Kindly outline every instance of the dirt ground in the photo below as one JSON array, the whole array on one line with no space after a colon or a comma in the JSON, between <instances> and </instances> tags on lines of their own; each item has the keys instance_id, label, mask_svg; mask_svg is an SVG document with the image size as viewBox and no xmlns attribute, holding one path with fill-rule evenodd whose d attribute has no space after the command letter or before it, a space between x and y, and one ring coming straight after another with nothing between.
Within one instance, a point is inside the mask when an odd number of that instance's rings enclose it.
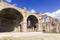
<instances>
[{"instance_id":1,"label":"dirt ground","mask_svg":"<svg viewBox=\"0 0 60 40\"><path fill-rule=\"evenodd\" d=\"M9 34L12 34L13 36L8 36L8 37L6 37L3 35L4 37L1 36L1 35L0 35L1 37L0 37L0 40L60 40L60 34L52 34L52 33L39 33L39 32L35 33L34 32L33 33L13 33L13 34L12 33L9 33ZM8 35L8 34L5 34L5 35ZM19 35L18 37L16 35ZM13 34L15 34L15 35L13 35ZM21 34L20 36L19 34ZM2 34L0 33L0 34ZM4 34L4 33L3 33ZM15 36L15 37L14 36ZM1 38L2 37L2 38Z\"/></svg>"}]
</instances>

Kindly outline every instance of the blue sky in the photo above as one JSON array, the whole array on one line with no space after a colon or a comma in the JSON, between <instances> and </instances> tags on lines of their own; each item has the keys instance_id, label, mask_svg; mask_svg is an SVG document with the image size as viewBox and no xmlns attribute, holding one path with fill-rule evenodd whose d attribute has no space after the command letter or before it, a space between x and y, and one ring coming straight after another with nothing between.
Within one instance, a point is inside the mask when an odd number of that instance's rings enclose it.
<instances>
[{"instance_id":1,"label":"blue sky","mask_svg":"<svg viewBox=\"0 0 60 40\"><path fill-rule=\"evenodd\" d=\"M12 0L11 2L7 2L11 4L16 4L16 6L23 8L21 7L25 7L29 10L33 9L37 12L42 12L43 13L48 12L52 12L56 10L60 9L60 0ZM6 2L8 1L4 0L2 0Z\"/></svg>"},{"instance_id":2,"label":"blue sky","mask_svg":"<svg viewBox=\"0 0 60 40\"><path fill-rule=\"evenodd\" d=\"M35 13L40 12L43 14L47 14L49 16L56 18L60 20L60 0L3 0L3 1L16 6L21 8L25 7L26 9L30 11L34 11Z\"/></svg>"}]
</instances>

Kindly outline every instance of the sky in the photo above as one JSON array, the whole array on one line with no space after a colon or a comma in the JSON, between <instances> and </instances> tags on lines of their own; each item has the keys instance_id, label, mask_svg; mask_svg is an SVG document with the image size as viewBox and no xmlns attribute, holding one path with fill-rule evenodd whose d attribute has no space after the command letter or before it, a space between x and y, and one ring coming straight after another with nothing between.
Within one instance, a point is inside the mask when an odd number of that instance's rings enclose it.
<instances>
[{"instance_id":1,"label":"sky","mask_svg":"<svg viewBox=\"0 0 60 40\"><path fill-rule=\"evenodd\" d=\"M24 7L28 10L34 13L42 12L40 13L45 14L46 14L55 18L60 19L60 0L3 0L3 1L16 6L22 8Z\"/></svg>"},{"instance_id":2,"label":"sky","mask_svg":"<svg viewBox=\"0 0 60 40\"><path fill-rule=\"evenodd\" d=\"M11 1L7 0L2 0L11 4L16 4L16 6L23 8L21 7L25 7L29 10L33 9L37 12L42 12L43 13L48 12L52 12L56 10L60 9L60 0L9 0Z\"/></svg>"}]
</instances>

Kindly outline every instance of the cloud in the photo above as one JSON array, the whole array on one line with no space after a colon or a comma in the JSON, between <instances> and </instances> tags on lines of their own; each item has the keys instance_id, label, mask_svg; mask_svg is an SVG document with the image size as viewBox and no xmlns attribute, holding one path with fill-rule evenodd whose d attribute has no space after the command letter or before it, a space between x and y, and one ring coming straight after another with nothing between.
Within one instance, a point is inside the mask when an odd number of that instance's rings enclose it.
<instances>
[{"instance_id":1,"label":"cloud","mask_svg":"<svg viewBox=\"0 0 60 40\"><path fill-rule=\"evenodd\" d=\"M60 22L60 9L57 10L53 12L47 12L43 14L47 14L47 15L52 17L55 18L59 19Z\"/></svg>"},{"instance_id":2,"label":"cloud","mask_svg":"<svg viewBox=\"0 0 60 40\"><path fill-rule=\"evenodd\" d=\"M17 6L17 4L12 4L13 6Z\"/></svg>"},{"instance_id":3,"label":"cloud","mask_svg":"<svg viewBox=\"0 0 60 40\"><path fill-rule=\"evenodd\" d=\"M10 3L12 0L5 0Z\"/></svg>"},{"instance_id":4,"label":"cloud","mask_svg":"<svg viewBox=\"0 0 60 40\"><path fill-rule=\"evenodd\" d=\"M32 11L30 12L35 13L35 10L33 9L30 10Z\"/></svg>"},{"instance_id":5,"label":"cloud","mask_svg":"<svg viewBox=\"0 0 60 40\"><path fill-rule=\"evenodd\" d=\"M5 0L10 3L13 1L11 0ZM18 5L14 3L14 4L11 5L16 6Z\"/></svg>"}]
</instances>

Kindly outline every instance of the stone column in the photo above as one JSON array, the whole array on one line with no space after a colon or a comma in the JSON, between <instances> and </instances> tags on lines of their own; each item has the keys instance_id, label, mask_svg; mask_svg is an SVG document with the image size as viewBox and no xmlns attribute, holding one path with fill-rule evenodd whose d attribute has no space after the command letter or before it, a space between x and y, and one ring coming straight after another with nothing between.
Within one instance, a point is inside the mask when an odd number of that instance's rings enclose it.
<instances>
[{"instance_id":1,"label":"stone column","mask_svg":"<svg viewBox=\"0 0 60 40\"><path fill-rule=\"evenodd\" d=\"M59 31L58 27L59 29L59 23L57 22L56 32L58 33Z\"/></svg>"},{"instance_id":2,"label":"stone column","mask_svg":"<svg viewBox=\"0 0 60 40\"><path fill-rule=\"evenodd\" d=\"M52 28L52 19L53 21L52 17L49 17L50 21L50 23L49 32L51 32Z\"/></svg>"},{"instance_id":3,"label":"stone column","mask_svg":"<svg viewBox=\"0 0 60 40\"><path fill-rule=\"evenodd\" d=\"M48 22L47 27L47 32L50 32L50 24Z\"/></svg>"},{"instance_id":4,"label":"stone column","mask_svg":"<svg viewBox=\"0 0 60 40\"><path fill-rule=\"evenodd\" d=\"M38 24L37 22L38 29L37 27L38 30L36 31L41 32L42 32L42 23L41 18L42 20L42 16L41 13L38 19Z\"/></svg>"},{"instance_id":5,"label":"stone column","mask_svg":"<svg viewBox=\"0 0 60 40\"><path fill-rule=\"evenodd\" d=\"M23 32L27 32L27 21L25 17L24 16L22 26L22 30Z\"/></svg>"},{"instance_id":6,"label":"stone column","mask_svg":"<svg viewBox=\"0 0 60 40\"><path fill-rule=\"evenodd\" d=\"M22 27L22 31L25 32L27 31L27 27L26 23L23 23Z\"/></svg>"},{"instance_id":7,"label":"stone column","mask_svg":"<svg viewBox=\"0 0 60 40\"><path fill-rule=\"evenodd\" d=\"M46 21L47 15L43 15L44 21L44 28L45 32L47 30L46 26L47 28Z\"/></svg>"},{"instance_id":8,"label":"stone column","mask_svg":"<svg viewBox=\"0 0 60 40\"><path fill-rule=\"evenodd\" d=\"M34 27L32 27L33 31L34 32L35 32Z\"/></svg>"},{"instance_id":9,"label":"stone column","mask_svg":"<svg viewBox=\"0 0 60 40\"><path fill-rule=\"evenodd\" d=\"M45 31L46 33L46 18L45 16L44 21Z\"/></svg>"},{"instance_id":10,"label":"stone column","mask_svg":"<svg viewBox=\"0 0 60 40\"><path fill-rule=\"evenodd\" d=\"M20 24L18 27L18 32L20 32Z\"/></svg>"}]
</instances>

